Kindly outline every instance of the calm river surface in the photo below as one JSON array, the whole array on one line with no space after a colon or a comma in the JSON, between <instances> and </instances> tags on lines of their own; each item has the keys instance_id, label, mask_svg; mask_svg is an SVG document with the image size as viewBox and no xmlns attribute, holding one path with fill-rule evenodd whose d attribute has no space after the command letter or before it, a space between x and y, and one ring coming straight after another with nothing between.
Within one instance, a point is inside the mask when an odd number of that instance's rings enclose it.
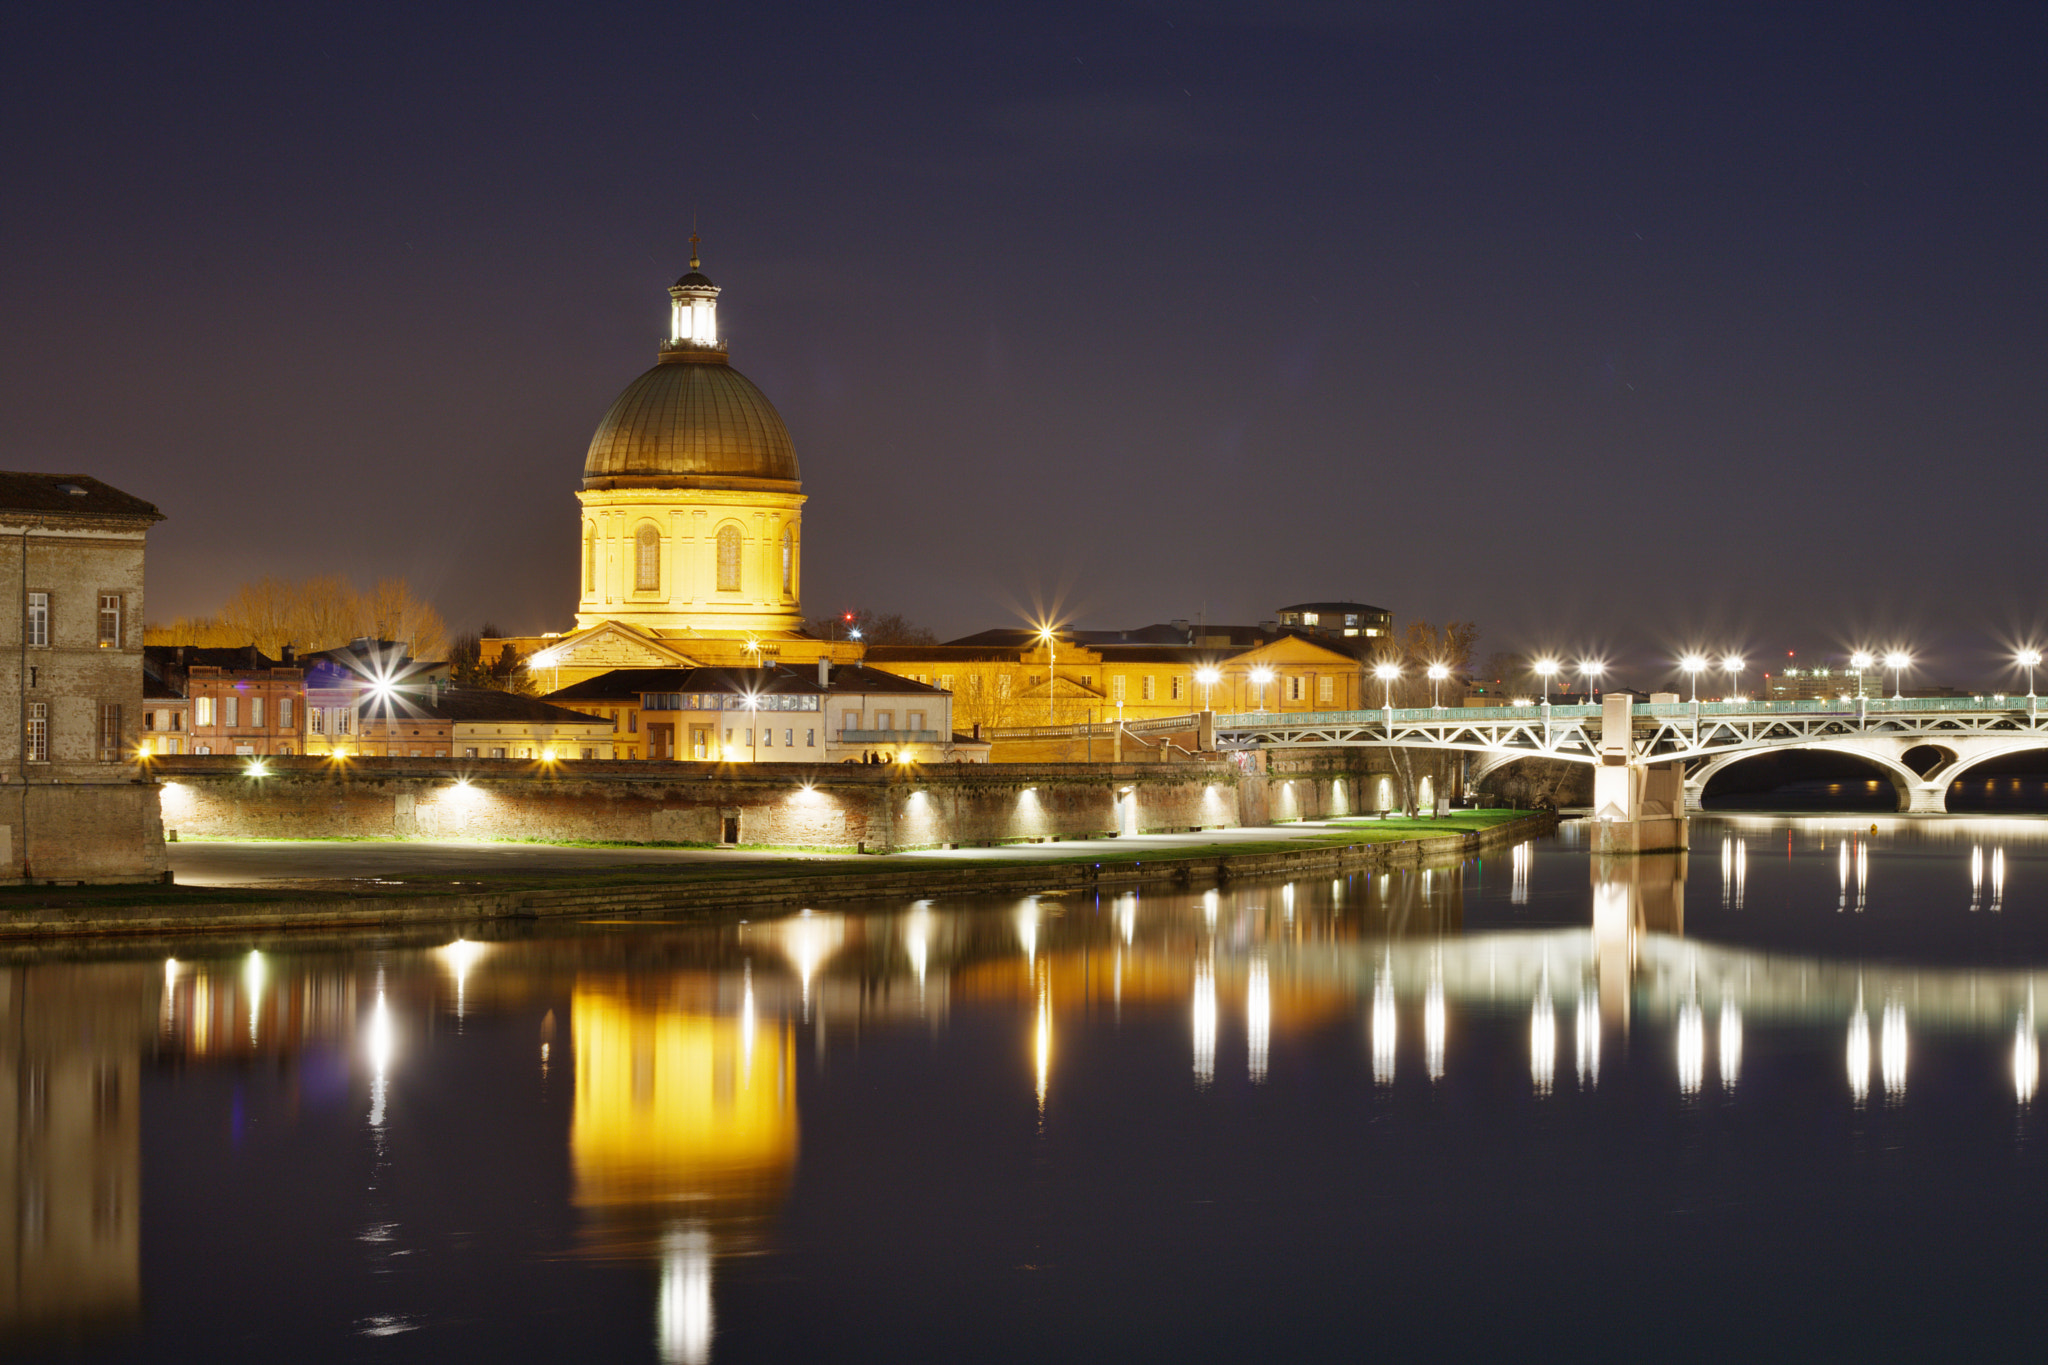
<instances>
[{"instance_id":1,"label":"calm river surface","mask_svg":"<svg viewBox=\"0 0 2048 1365\"><path fill-rule=\"evenodd\" d=\"M917 902L705 928L632 921L429 938L171 942L5 958L4 1349L76 1360L1042 1361L1423 1358L1610 1359L2037 1358L2048 1260L2048 1163L2035 1006L2048 1007L2048 820L1728 817L1697 820L1692 856L1593 866L1573 832L1447 867L1188 892Z\"/></svg>"}]
</instances>

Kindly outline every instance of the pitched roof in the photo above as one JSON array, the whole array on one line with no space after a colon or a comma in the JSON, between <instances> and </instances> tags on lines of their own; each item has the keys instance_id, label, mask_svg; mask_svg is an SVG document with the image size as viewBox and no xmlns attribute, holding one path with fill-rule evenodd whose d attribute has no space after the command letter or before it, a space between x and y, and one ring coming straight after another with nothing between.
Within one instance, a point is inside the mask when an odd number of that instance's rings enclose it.
<instances>
[{"instance_id":1,"label":"pitched roof","mask_svg":"<svg viewBox=\"0 0 2048 1365\"><path fill-rule=\"evenodd\" d=\"M550 701L586 704L635 700L645 692L716 692L720 693L837 694L878 693L944 695L942 690L901 676L864 666L841 666L833 668L828 686L819 687L814 669L780 665L766 668L721 667L618 669L584 680L549 694Z\"/></svg>"},{"instance_id":2,"label":"pitched roof","mask_svg":"<svg viewBox=\"0 0 2048 1365\"><path fill-rule=\"evenodd\" d=\"M272 659L251 644L237 647L211 647L160 645L144 645L145 663L159 667L206 667L240 671L258 671L286 666L278 660Z\"/></svg>"},{"instance_id":3,"label":"pitched roof","mask_svg":"<svg viewBox=\"0 0 2048 1365\"><path fill-rule=\"evenodd\" d=\"M0 512L22 512L106 518L164 520L163 515L154 505L85 475L17 472L0 472Z\"/></svg>"},{"instance_id":4,"label":"pitched roof","mask_svg":"<svg viewBox=\"0 0 2048 1365\"><path fill-rule=\"evenodd\" d=\"M568 724L596 725L609 723L587 714L556 705L537 697L488 689L447 688L431 690L419 703L422 710L437 718L459 723L498 722L563 725Z\"/></svg>"}]
</instances>

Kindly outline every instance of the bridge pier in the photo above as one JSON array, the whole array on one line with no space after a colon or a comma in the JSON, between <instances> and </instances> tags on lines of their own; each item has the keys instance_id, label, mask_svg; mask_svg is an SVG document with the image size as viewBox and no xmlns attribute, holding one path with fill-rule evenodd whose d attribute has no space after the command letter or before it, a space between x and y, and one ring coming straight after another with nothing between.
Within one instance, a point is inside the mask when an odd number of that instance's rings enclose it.
<instances>
[{"instance_id":1,"label":"bridge pier","mask_svg":"<svg viewBox=\"0 0 2048 1365\"><path fill-rule=\"evenodd\" d=\"M1681 761L1648 762L1636 751L1632 726L1632 699L1625 694L1603 697L1599 765L1595 768L1593 812L1589 828L1593 855L1629 855L1683 851L1689 848L1689 829L1686 814L1691 805Z\"/></svg>"},{"instance_id":2,"label":"bridge pier","mask_svg":"<svg viewBox=\"0 0 2048 1365\"><path fill-rule=\"evenodd\" d=\"M1909 789L1908 813L1923 814L1946 814L1945 798L1949 782L1943 780L1938 782L1913 784Z\"/></svg>"}]
</instances>

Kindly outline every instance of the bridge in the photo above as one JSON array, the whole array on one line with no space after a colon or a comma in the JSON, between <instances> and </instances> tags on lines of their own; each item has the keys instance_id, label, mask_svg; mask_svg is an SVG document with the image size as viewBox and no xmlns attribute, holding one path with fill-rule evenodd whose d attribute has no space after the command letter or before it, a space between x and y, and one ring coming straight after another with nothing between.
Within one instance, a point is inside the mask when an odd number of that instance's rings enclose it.
<instances>
[{"instance_id":1,"label":"bridge","mask_svg":"<svg viewBox=\"0 0 2048 1365\"><path fill-rule=\"evenodd\" d=\"M1467 781L1475 783L1500 766L1530 757L1588 764L1596 769L1595 820L1632 821L1643 793L1630 794L1598 774L1613 769L1682 776L1683 804L1672 816L1699 809L1705 786L1722 768L1756 754L1790 749L1847 753L1872 763L1892 782L1901 812L1941 813L1949 785L1973 767L2008 754L2048 748L2048 735L2038 698L2001 696L1783 701L1680 702L1665 695L1647 704L1612 695L1598 705L1390 708L1368 711L1219 714L1214 719L1215 743L1222 749L1337 746L1425 748L1469 753ZM1652 801L1675 806L1657 778L1648 776ZM1925 749L1921 767L1907 763L1908 754Z\"/></svg>"}]
</instances>

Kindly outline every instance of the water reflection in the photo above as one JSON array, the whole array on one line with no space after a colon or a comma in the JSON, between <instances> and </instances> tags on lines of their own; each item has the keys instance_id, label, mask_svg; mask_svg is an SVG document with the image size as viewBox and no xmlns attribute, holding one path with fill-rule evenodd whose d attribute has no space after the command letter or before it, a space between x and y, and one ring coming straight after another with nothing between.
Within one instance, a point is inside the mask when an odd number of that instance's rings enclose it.
<instances>
[{"instance_id":1,"label":"water reflection","mask_svg":"<svg viewBox=\"0 0 2048 1365\"><path fill-rule=\"evenodd\" d=\"M993 1077L977 1113L1006 1134L1102 1130L1136 1069L1198 1113L1277 1111L1302 1089L1372 1107L1374 1124L1492 1124L1499 1093L1561 1125L1571 1116L1658 1107L1702 1125L1720 1110L1766 1114L1786 1069L1810 1058L1806 1102L1846 1113L1883 1098L1855 1121L1977 1121L1955 1093L1993 1088L2011 1127L2024 1131L2041 1072L2034 1000L2048 972L1951 968L1755 949L1687 937L1685 855L1589 860L1585 898L1546 928L1526 911L1534 853L1496 859L1187 892L1085 893L793 914L749 925L545 926L529 942L471 934L296 950L288 944L5 969L4 1035L19 1110L0 1197L12 1190L8 1331L76 1319L135 1324L140 1301L140 1074L162 1068L170 1182L184 1144L248 1141L241 1113L181 1113L183 1075L277 1076L289 1098L265 1121L314 1129L333 1111L375 1153L379 1202L352 1206L356 1228L392 1257L417 1251L419 1218L392 1193L413 1183L463 1184L419 1156L419 1131L454 1111L502 1104L511 1077L566 1104L542 1135L536 1176L521 1196L565 1205L563 1241L536 1256L630 1268L637 1284L639 1351L673 1362L710 1361L734 1323L736 1257L775 1255L799 1162L859 1170L872 1150L848 1144L847 1095L941 1074L880 1104L901 1121L893 1140L916 1141L933 1105ZM1830 911L1864 903L1871 861L1896 833L1779 827L1790 859L1803 839L1806 911L1841 935L1884 919L1905 874L1879 861L1886 897L1861 926ZM1716 903L1767 922L1779 838L1716 836L1700 865L1694 918L1716 924ZM1979 837L1938 847L1931 911L1959 924L1962 875L1979 910L2002 906L2010 844L2015 898L2024 895L2023 842ZM404 1322L416 1307L387 1290L361 1321ZM1425 1066L1400 1070L1403 1015ZM1502 932L1467 932L1468 917L1488 912ZM1557 1075L1565 1026L1573 1054L1562 1090ZM1999 929L2015 933L2026 917L2019 899ZM502 1036L510 1064L481 1065Z\"/></svg>"}]
</instances>

